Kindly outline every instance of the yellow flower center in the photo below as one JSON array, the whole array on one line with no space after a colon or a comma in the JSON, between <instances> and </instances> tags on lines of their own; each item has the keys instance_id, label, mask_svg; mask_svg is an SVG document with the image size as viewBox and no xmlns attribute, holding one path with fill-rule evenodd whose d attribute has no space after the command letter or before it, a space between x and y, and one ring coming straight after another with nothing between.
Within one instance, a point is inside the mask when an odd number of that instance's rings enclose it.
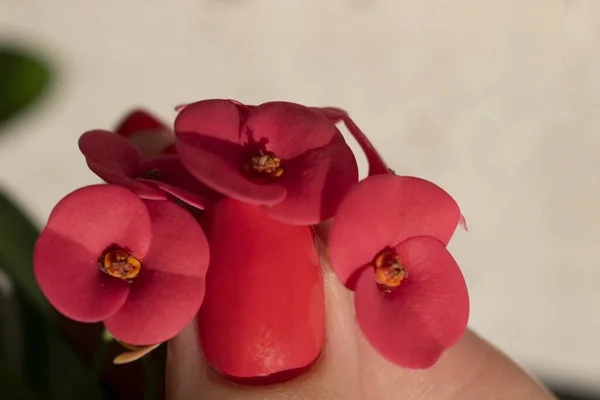
<instances>
[{"instance_id":1,"label":"yellow flower center","mask_svg":"<svg viewBox=\"0 0 600 400\"><path fill-rule=\"evenodd\" d=\"M110 276L130 282L139 274L142 265L141 261L125 250L119 249L111 249L104 252L99 261L100 269L105 273Z\"/></svg>"},{"instance_id":2,"label":"yellow flower center","mask_svg":"<svg viewBox=\"0 0 600 400\"><path fill-rule=\"evenodd\" d=\"M259 155L250 157L247 162L243 166L243 171L248 179L261 183L267 183L278 179L283 174L284 170L281 164L281 159L270 153L265 153L261 151Z\"/></svg>"},{"instance_id":3,"label":"yellow flower center","mask_svg":"<svg viewBox=\"0 0 600 400\"><path fill-rule=\"evenodd\" d=\"M395 288L399 286L403 280L404 280L408 277L408 273L401 263L400 259L394 249L386 248L376 255L372 262L375 272L375 280L377 284L384 292L389 293Z\"/></svg>"}]
</instances>

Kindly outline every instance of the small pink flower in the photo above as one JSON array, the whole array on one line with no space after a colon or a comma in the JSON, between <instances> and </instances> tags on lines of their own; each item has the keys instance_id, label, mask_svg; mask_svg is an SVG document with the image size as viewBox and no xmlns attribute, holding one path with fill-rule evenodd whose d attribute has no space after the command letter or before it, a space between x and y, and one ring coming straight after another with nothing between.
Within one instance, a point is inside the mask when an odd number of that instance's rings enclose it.
<instances>
[{"instance_id":1,"label":"small pink flower","mask_svg":"<svg viewBox=\"0 0 600 400\"><path fill-rule=\"evenodd\" d=\"M147 111L140 109L134 109L123 117L115 129L115 133L125 138L137 148L144 157L150 157L162 154L174 154L174 147L175 137L173 131Z\"/></svg>"},{"instance_id":2,"label":"small pink flower","mask_svg":"<svg viewBox=\"0 0 600 400\"><path fill-rule=\"evenodd\" d=\"M97 185L82 188L68 195L57 204L36 244L34 254L34 272L40 288L53 306L64 315L76 321L87 322L103 321L106 327L118 340L135 345L155 344L169 339L181 331L193 318L202 303L205 287L205 276L209 261L208 244L201 227L188 212L171 202L144 200L122 187L113 185Z\"/></svg>"},{"instance_id":3,"label":"small pink flower","mask_svg":"<svg viewBox=\"0 0 600 400\"><path fill-rule=\"evenodd\" d=\"M131 190L144 199L165 200L169 194L189 204L201 209L209 202L220 196L198 181L185 169L176 155L161 155L145 159L136 148L124 138L108 131L95 130L84 133L79 140L79 148L86 158L87 163L90 169L106 182L123 186Z\"/></svg>"},{"instance_id":4,"label":"small pink flower","mask_svg":"<svg viewBox=\"0 0 600 400\"><path fill-rule=\"evenodd\" d=\"M357 321L367 340L385 357L398 365L410 368L427 368L434 364L444 351L456 343L466 328L469 312L468 292L462 273L446 247L461 219L459 207L449 194L434 184L418 178L382 174L369 177L354 187L341 202L333 222L328 241L332 266L339 279L349 288L355 291L355 305Z\"/></svg>"},{"instance_id":5,"label":"small pink flower","mask_svg":"<svg viewBox=\"0 0 600 400\"><path fill-rule=\"evenodd\" d=\"M352 152L345 142L342 135L331 120L315 109L293 103L279 102L264 103L251 109L237 102L226 100L206 100L184 106L175 121L175 130L177 138L177 151L183 164L200 181L224 195L246 203L265 206L270 217L293 224L314 224L332 217L343 195L358 179L357 165Z\"/></svg>"}]
</instances>

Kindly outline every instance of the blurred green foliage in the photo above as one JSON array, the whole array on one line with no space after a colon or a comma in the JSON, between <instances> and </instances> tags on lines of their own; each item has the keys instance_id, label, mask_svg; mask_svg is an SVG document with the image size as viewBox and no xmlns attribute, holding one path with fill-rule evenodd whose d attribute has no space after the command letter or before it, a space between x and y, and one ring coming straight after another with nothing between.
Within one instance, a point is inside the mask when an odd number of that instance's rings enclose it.
<instances>
[{"instance_id":1,"label":"blurred green foliage","mask_svg":"<svg viewBox=\"0 0 600 400\"><path fill-rule=\"evenodd\" d=\"M115 341L107 342L102 339L102 325L79 324L59 315L49 304L37 284L33 270L33 252L39 230L16 201L3 190L0 181L0 398L14 400L55 400L158 399L164 389L163 379L166 351L156 351L136 365L113 366L110 359L123 350ZM53 71L41 58L13 47L0 45L0 139L6 134L5 123L17 116L26 116L33 107L52 85Z\"/></svg>"},{"instance_id":2,"label":"blurred green foliage","mask_svg":"<svg viewBox=\"0 0 600 400\"><path fill-rule=\"evenodd\" d=\"M23 295L36 305L39 310L47 315L48 305L35 280L32 267L33 250L38 234L38 230L13 200L0 190L0 261L4 271L8 273Z\"/></svg>"},{"instance_id":3,"label":"blurred green foliage","mask_svg":"<svg viewBox=\"0 0 600 400\"><path fill-rule=\"evenodd\" d=\"M50 81L51 75L50 68L35 56L20 51L13 47L8 46L0 47L0 127L7 121L20 113L20 112L36 102L47 88Z\"/></svg>"},{"instance_id":4,"label":"blurred green foliage","mask_svg":"<svg viewBox=\"0 0 600 400\"><path fill-rule=\"evenodd\" d=\"M0 290L0 398L5 399L80 399L83 392L85 399L101 400L105 398L98 376L94 376L91 366L74 349L61 332L58 325L58 315L49 305L35 281L32 264L34 247L39 231L15 201L0 189L0 269L5 275L4 280L8 277L12 290ZM52 76L50 68L39 58L10 46L0 46L0 137L5 133L2 129L5 123L37 103L48 87Z\"/></svg>"}]
</instances>

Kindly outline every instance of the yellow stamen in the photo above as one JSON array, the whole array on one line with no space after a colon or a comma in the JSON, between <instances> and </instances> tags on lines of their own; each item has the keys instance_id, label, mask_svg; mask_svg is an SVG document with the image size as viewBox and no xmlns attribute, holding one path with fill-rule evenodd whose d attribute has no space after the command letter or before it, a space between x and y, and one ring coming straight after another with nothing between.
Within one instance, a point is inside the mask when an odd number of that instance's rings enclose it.
<instances>
[{"instance_id":1,"label":"yellow stamen","mask_svg":"<svg viewBox=\"0 0 600 400\"><path fill-rule=\"evenodd\" d=\"M120 249L113 249L105 251L100 260L100 269L105 273L116 278L131 282L139 273L141 269L141 261L136 258L131 254L124 250Z\"/></svg>"},{"instance_id":2,"label":"yellow stamen","mask_svg":"<svg viewBox=\"0 0 600 400\"><path fill-rule=\"evenodd\" d=\"M376 255L372 263L375 270L375 280L385 293L390 293L392 289L398 287L404 279L408 278L408 273L401 263L398 254L392 249L388 248L383 250Z\"/></svg>"}]
</instances>

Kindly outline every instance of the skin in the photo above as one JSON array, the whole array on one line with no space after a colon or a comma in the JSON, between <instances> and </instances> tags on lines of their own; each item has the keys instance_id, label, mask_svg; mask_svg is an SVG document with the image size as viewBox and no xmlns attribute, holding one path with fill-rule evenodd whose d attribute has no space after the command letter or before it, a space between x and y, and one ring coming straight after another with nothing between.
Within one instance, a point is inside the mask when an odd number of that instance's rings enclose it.
<instances>
[{"instance_id":1,"label":"skin","mask_svg":"<svg viewBox=\"0 0 600 400\"><path fill-rule=\"evenodd\" d=\"M357 327L353 316L352 295L334 276L326 259L322 257L326 294L327 326L326 344L321 358L312 369L300 377L285 383L263 387L249 387L231 383L212 371L205 363L198 343L195 323L190 324L183 332L169 343L166 380L168 400L337 400L383 400L391 399L414 400L480 400L484 399L537 400L556 399L534 379L508 358L484 340L468 329L457 345L445 352L436 365L427 370L406 370L393 365L385 360L370 347Z\"/></svg>"}]
</instances>

